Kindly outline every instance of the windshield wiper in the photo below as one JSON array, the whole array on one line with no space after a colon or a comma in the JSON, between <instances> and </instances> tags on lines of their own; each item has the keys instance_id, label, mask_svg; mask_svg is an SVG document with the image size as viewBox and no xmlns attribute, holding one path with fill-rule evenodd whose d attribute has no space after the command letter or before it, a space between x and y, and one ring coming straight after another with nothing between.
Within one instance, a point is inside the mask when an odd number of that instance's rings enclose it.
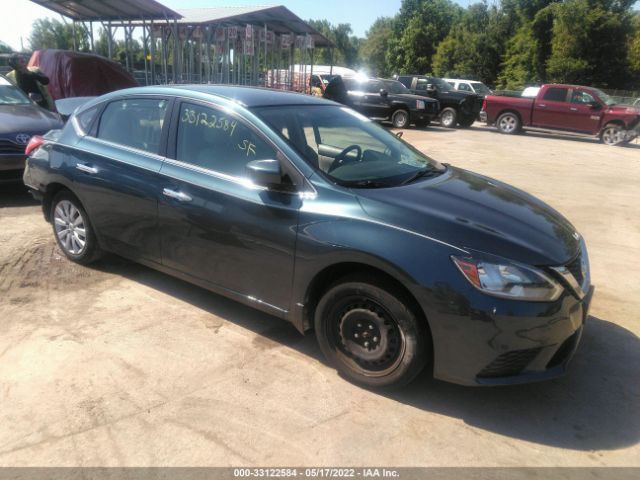
<instances>
[{"instance_id":1,"label":"windshield wiper","mask_svg":"<svg viewBox=\"0 0 640 480\"><path fill-rule=\"evenodd\" d=\"M345 186L349 187L364 188L381 188L390 187L391 185L387 183L376 180L363 180L359 181L347 182Z\"/></svg>"},{"instance_id":2,"label":"windshield wiper","mask_svg":"<svg viewBox=\"0 0 640 480\"><path fill-rule=\"evenodd\" d=\"M440 175L438 174L442 173L430 167L426 168L420 170L416 173L401 183L401 185L406 185L415 181L420 178L430 177Z\"/></svg>"}]
</instances>

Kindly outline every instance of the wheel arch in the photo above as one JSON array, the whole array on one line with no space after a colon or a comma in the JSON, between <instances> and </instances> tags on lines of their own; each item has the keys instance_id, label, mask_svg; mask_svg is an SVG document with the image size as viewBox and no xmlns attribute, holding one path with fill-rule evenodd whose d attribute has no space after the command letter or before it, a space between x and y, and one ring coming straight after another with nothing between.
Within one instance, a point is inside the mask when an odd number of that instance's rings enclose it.
<instances>
[{"instance_id":1,"label":"wheel arch","mask_svg":"<svg viewBox=\"0 0 640 480\"><path fill-rule=\"evenodd\" d=\"M43 213L47 221L50 222L51 206L53 199L59 192L63 191L67 191L76 197L82 205L82 202L69 186L66 184L58 182L52 182L47 185L45 191L43 195L42 204Z\"/></svg>"},{"instance_id":2,"label":"wheel arch","mask_svg":"<svg viewBox=\"0 0 640 480\"><path fill-rule=\"evenodd\" d=\"M342 261L324 267L313 276L306 289L304 297L303 322L303 329L307 330L311 328L317 305L324 293L333 285L343 278L358 274L386 282L394 286L403 296L403 300L407 301L409 305L419 317L427 330L431 339L431 329L426 314L415 296L407 285L395 275L380 267L357 261Z\"/></svg>"}]
</instances>

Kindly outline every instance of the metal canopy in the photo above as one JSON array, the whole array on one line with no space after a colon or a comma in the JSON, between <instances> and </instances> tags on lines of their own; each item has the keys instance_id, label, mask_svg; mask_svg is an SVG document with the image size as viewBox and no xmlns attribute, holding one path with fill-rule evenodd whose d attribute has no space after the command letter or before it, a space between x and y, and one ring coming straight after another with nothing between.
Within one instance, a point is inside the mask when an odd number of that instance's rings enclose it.
<instances>
[{"instance_id":1,"label":"metal canopy","mask_svg":"<svg viewBox=\"0 0 640 480\"><path fill-rule=\"evenodd\" d=\"M31 0L31 1L57 13L75 20L84 22L99 21L151 19L180 18L181 15L165 6L154 0Z\"/></svg>"},{"instance_id":2,"label":"metal canopy","mask_svg":"<svg viewBox=\"0 0 640 480\"><path fill-rule=\"evenodd\" d=\"M178 20L178 24L189 25L199 25L208 24L245 26L247 24L266 25L277 34L287 34L292 32L299 35L309 35L313 37L316 47L331 47L335 46L330 40L284 6L233 6L204 8L182 9L177 10L181 17Z\"/></svg>"}]
</instances>

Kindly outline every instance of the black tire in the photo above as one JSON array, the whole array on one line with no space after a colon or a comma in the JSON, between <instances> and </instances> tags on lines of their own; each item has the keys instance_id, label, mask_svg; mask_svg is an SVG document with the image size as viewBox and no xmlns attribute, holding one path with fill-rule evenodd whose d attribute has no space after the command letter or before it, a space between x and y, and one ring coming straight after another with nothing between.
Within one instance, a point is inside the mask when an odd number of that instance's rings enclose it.
<instances>
[{"instance_id":1,"label":"black tire","mask_svg":"<svg viewBox=\"0 0 640 480\"><path fill-rule=\"evenodd\" d=\"M615 146L625 144L623 127L621 125L614 123L608 123L603 129L600 135L601 142L605 144L611 146Z\"/></svg>"},{"instance_id":2,"label":"black tire","mask_svg":"<svg viewBox=\"0 0 640 480\"><path fill-rule=\"evenodd\" d=\"M458 112L454 108L448 107L441 111L440 116L440 122L442 127L449 128L454 128L457 126L458 118Z\"/></svg>"},{"instance_id":3,"label":"black tire","mask_svg":"<svg viewBox=\"0 0 640 480\"><path fill-rule=\"evenodd\" d=\"M391 118L392 123L395 128L405 128L409 127L410 123L410 115L408 111L403 109L397 109L393 114Z\"/></svg>"},{"instance_id":4,"label":"black tire","mask_svg":"<svg viewBox=\"0 0 640 480\"><path fill-rule=\"evenodd\" d=\"M512 112L506 112L501 114L496 121L496 125L499 132L504 134L513 135L519 133L522 129L522 124L519 116Z\"/></svg>"},{"instance_id":5,"label":"black tire","mask_svg":"<svg viewBox=\"0 0 640 480\"><path fill-rule=\"evenodd\" d=\"M396 388L408 384L422 371L430 354L431 343L429 339L428 328L421 321L421 317L412 309L402 293L391 284L355 276L344 279L330 287L320 300L316 309L314 322L317 339L321 350L331 364L347 379L363 386L381 388Z\"/></svg>"},{"instance_id":6,"label":"black tire","mask_svg":"<svg viewBox=\"0 0 640 480\"><path fill-rule=\"evenodd\" d=\"M93 262L99 258L102 254L88 216L80 201L69 190L64 190L55 195L51 203L50 217L55 239L65 256L74 262L85 265Z\"/></svg>"},{"instance_id":7,"label":"black tire","mask_svg":"<svg viewBox=\"0 0 640 480\"><path fill-rule=\"evenodd\" d=\"M423 121L419 121L415 122L415 126L418 128L422 129L427 128L430 124L431 123L430 120L421 120Z\"/></svg>"},{"instance_id":8,"label":"black tire","mask_svg":"<svg viewBox=\"0 0 640 480\"><path fill-rule=\"evenodd\" d=\"M472 126L475 122L476 118L472 116L461 117L458 123L461 128L468 128Z\"/></svg>"}]
</instances>

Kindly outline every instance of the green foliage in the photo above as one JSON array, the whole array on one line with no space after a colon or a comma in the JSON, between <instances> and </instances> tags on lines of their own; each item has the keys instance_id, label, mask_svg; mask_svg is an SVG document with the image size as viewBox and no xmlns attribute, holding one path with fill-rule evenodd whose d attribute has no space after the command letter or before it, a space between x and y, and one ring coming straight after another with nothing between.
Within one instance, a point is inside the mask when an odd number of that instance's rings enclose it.
<instances>
[{"instance_id":1,"label":"green foliage","mask_svg":"<svg viewBox=\"0 0 640 480\"><path fill-rule=\"evenodd\" d=\"M74 28L72 23L64 23L54 19L43 18L45 19L38 19L33 22L32 30L29 39L29 43L32 50L47 49L62 49L69 50L73 49ZM90 47L89 42L89 35L87 30L82 24L76 24L75 29L76 49L80 51L89 51Z\"/></svg>"},{"instance_id":2,"label":"green foliage","mask_svg":"<svg viewBox=\"0 0 640 480\"><path fill-rule=\"evenodd\" d=\"M433 58L436 52L438 44L448 35L454 25L459 21L462 16L463 9L455 3L449 0L404 0L399 13L395 18L393 36L390 41L386 61L388 66L397 73L424 73L431 72Z\"/></svg>"},{"instance_id":3,"label":"green foliage","mask_svg":"<svg viewBox=\"0 0 640 480\"><path fill-rule=\"evenodd\" d=\"M12 52L12 48L4 42L0 41L0 54L3 53L10 53Z\"/></svg>"},{"instance_id":4,"label":"green foliage","mask_svg":"<svg viewBox=\"0 0 640 480\"><path fill-rule=\"evenodd\" d=\"M393 36L393 19L386 17L381 17L376 20L368 32L360 47L360 56L362 63L366 66L369 73L375 75L383 77L388 76L392 73L386 61L386 56L390 41Z\"/></svg>"},{"instance_id":5,"label":"green foliage","mask_svg":"<svg viewBox=\"0 0 640 480\"><path fill-rule=\"evenodd\" d=\"M333 60L334 64L353 68L359 66L359 49L361 40L352 35L352 29L350 24L342 24L334 25L326 20L309 20L308 23L317 30L334 43L336 47L333 53ZM318 49L314 54L314 64L330 64L332 59L332 52L328 49Z\"/></svg>"}]
</instances>

